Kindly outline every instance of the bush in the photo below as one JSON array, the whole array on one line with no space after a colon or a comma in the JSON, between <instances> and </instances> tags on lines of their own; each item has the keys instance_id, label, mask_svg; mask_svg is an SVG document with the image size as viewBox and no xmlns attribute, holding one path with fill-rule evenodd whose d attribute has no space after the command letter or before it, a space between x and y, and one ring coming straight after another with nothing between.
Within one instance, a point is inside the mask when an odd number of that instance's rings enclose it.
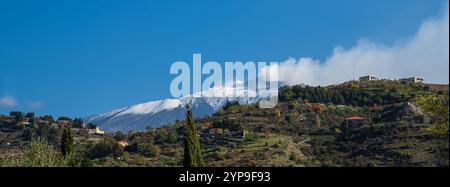
<instances>
[{"instance_id":1,"label":"bush","mask_svg":"<svg viewBox=\"0 0 450 187\"><path fill-rule=\"evenodd\" d=\"M4 159L0 159L0 167L71 167L78 166L73 156L73 155L68 156L64 158L60 153L51 146L43 139L38 139L36 140L32 140L23 153L23 155L15 158L13 157L9 157Z\"/></svg>"},{"instance_id":2,"label":"bush","mask_svg":"<svg viewBox=\"0 0 450 187\"><path fill-rule=\"evenodd\" d=\"M121 141L126 140L126 136L120 131L119 131L115 133L114 138L116 141Z\"/></svg>"},{"instance_id":3,"label":"bush","mask_svg":"<svg viewBox=\"0 0 450 187\"><path fill-rule=\"evenodd\" d=\"M238 103L240 102L234 101L233 102L227 101L227 103L223 106L223 110L226 111L232 108L236 108L236 107L238 108L240 104Z\"/></svg>"},{"instance_id":4,"label":"bush","mask_svg":"<svg viewBox=\"0 0 450 187\"><path fill-rule=\"evenodd\" d=\"M11 113L10 111L10 116L14 116L15 117L15 121L18 122L23 122L25 120L25 116L22 112L16 111L12 111Z\"/></svg>"},{"instance_id":5,"label":"bush","mask_svg":"<svg viewBox=\"0 0 450 187\"><path fill-rule=\"evenodd\" d=\"M172 133L169 134L167 138L167 142L170 143L175 143L178 139L177 134L172 132Z\"/></svg>"},{"instance_id":6,"label":"bush","mask_svg":"<svg viewBox=\"0 0 450 187\"><path fill-rule=\"evenodd\" d=\"M161 150L159 146L151 144L146 144L145 146L144 144L143 154L147 156L154 157L159 157L160 155Z\"/></svg>"},{"instance_id":7,"label":"bush","mask_svg":"<svg viewBox=\"0 0 450 187\"><path fill-rule=\"evenodd\" d=\"M86 156L91 159L99 158L103 158L112 155L116 157L119 157L123 155L123 151L121 147L115 141L111 139L106 139L96 144L87 148L87 151Z\"/></svg>"},{"instance_id":8,"label":"bush","mask_svg":"<svg viewBox=\"0 0 450 187\"><path fill-rule=\"evenodd\" d=\"M95 166L95 162L93 160L86 158L82 160L80 164L81 167L93 167Z\"/></svg>"}]
</instances>

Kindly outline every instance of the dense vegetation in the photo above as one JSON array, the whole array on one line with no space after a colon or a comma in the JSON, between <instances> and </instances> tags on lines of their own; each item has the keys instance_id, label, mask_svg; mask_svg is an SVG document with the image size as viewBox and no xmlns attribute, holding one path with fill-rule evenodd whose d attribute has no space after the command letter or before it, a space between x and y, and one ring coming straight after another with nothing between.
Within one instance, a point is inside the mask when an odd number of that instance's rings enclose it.
<instances>
[{"instance_id":1,"label":"dense vegetation","mask_svg":"<svg viewBox=\"0 0 450 187\"><path fill-rule=\"evenodd\" d=\"M280 100L284 102L296 100L297 101L315 103L330 103L342 105L363 106L369 106L390 104L408 101L416 97L418 93L430 91L431 87L427 85L406 83L384 80L386 81L349 82L341 85L325 87L314 87L301 85L291 86L293 87L287 86L281 88Z\"/></svg>"}]
</instances>

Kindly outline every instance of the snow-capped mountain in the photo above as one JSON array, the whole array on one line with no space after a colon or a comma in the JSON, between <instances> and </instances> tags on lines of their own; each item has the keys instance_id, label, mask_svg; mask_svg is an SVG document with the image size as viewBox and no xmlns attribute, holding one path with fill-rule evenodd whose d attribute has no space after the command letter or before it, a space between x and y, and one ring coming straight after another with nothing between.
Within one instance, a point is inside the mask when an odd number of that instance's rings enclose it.
<instances>
[{"instance_id":1,"label":"snow-capped mountain","mask_svg":"<svg viewBox=\"0 0 450 187\"><path fill-rule=\"evenodd\" d=\"M176 121L185 119L185 108L187 104L193 109L194 117L199 118L210 116L219 110L228 102L238 102L241 104L250 104L255 103L270 96L277 94L273 89L262 89L257 93L243 88L245 88L243 83L239 83L234 86L215 87L198 93L176 99L167 99L138 104L119 109L113 110L109 112L84 118L85 123L93 123L98 125L103 129L107 131L121 131L126 132L131 129L142 131L149 126L154 127L158 127L162 125L172 123Z\"/></svg>"}]
</instances>

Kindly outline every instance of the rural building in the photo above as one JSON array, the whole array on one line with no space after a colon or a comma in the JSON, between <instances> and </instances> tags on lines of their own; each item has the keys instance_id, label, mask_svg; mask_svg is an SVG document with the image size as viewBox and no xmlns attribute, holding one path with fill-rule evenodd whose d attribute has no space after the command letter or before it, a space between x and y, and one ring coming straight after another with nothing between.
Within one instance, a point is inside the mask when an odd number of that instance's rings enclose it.
<instances>
[{"instance_id":1,"label":"rural building","mask_svg":"<svg viewBox=\"0 0 450 187\"><path fill-rule=\"evenodd\" d=\"M123 140L124 141L117 141L117 143L120 147L124 148L128 146L130 144L128 142Z\"/></svg>"},{"instance_id":2,"label":"rural building","mask_svg":"<svg viewBox=\"0 0 450 187\"><path fill-rule=\"evenodd\" d=\"M209 131L210 134L228 134L229 132L229 130L228 129L216 128L211 128Z\"/></svg>"},{"instance_id":3,"label":"rural building","mask_svg":"<svg viewBox=\"0 0 450 187\"><path fill-rule=\"evenodd\" d=\"M90 127L88 130L88 134L96 134L101 135L105 134L105 132L101 130L99 130L101 129L97 126L93 127Z\"/></svg>"},{"instance_id":4,"label":"rural building","mask_svg":"<svg viewBox=\"0 0 450 187\"><path fill-rule=\"evenodd\" d=\"M359 78L359 81L374 81L378 80L378 78L374 76L370 75L366 75L368 76L363 76Z\"/></svg>"},{"instance_id":5,"label":"rural building","mask_svg":"<svg viewBox=\"0 0 450 187\"><path fill-rule=\"evenodd\" d=\"M211 128L209 131L210 134L223 134L223 129L221 128Z\"/></svg>"},{"instance_id":6,"label":"rural building","mask_svg":"<svg viewBox=\"0 0 450 187\"><path fill-rule=\"evenodd\" d=\"M56 129L60 129L60 126L56 123L51 123L50 125L51 127Z\"/></svg>"},{"instance_id":7,"label":"rural building","mask_svg":"<svg viewBox=\"0 0 450 187\"><path fill-rule=\"evenodd\" d=\"M23 121L25 122L20 122L21 126L22 125L28 126L32 124L31 123L27 121Z\"/></svg>"},{"instance_id":8,"label":"rural building","mask_svg":"<svg viewBox=\"0 0 450 187\"><path fill-rule=\"evenodd\" d=\"M246 131L241 131L239 132L233 133L232 136L234 139L235 140L240 141L244 141L246 136Z\"/></svg>"},{"instance_id":9,"label":"rural building","mask_svg":"<svg viewBox=\"0 0 450 187\"><path fill-rule=\"evenodd\" d=\"M415 83L424 83L424 79L421 77L409 77L411 78L406 78L400 79L398 80L402 82Z\"/></svg>"},{"instance_id":10,"label":"rural building","mask_svg":"<svg viewBox=\"0 0 450 187\"><path fill-rule=\"evenodd\" d=\"M355 129L360 128L360 127L368 124L368 120L365 118L358 116L351 116L353 117L346 118L343 127L345 129Z\"/></svg>"}]
</instances>

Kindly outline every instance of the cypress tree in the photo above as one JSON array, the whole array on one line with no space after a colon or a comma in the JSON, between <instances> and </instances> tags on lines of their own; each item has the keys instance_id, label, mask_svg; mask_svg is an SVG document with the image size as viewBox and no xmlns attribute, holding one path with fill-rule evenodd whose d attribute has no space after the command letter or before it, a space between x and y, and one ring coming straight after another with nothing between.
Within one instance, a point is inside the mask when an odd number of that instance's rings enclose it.
<instances>
[{"instance_id":1,"label":"cypress tree","mask_svg":"<svg viewBox=\"0 0 450 187\"><path fill-rule=\"evenodd\" d=\"M74 146L73 145L73 138L70 126L65 128L64 128L61 139L61 154L65 157L73 153Z\"/></svg>"},{"instance_id":2,"label":"cypress tree","mask_svg":"<svg viewBox=\"0 0 450 187\"><path fill-rule=\"evenodd\" d=\"M185 109L187 110L186 117L185 133L184 146L184 155L183 166L186 167L202 167L204 166L202 156L200 143L199 138L197 133L197 129L195 125L194 117L193 116L192 111L189 107L189 106Z\"/></svg>"}]
</instances>

